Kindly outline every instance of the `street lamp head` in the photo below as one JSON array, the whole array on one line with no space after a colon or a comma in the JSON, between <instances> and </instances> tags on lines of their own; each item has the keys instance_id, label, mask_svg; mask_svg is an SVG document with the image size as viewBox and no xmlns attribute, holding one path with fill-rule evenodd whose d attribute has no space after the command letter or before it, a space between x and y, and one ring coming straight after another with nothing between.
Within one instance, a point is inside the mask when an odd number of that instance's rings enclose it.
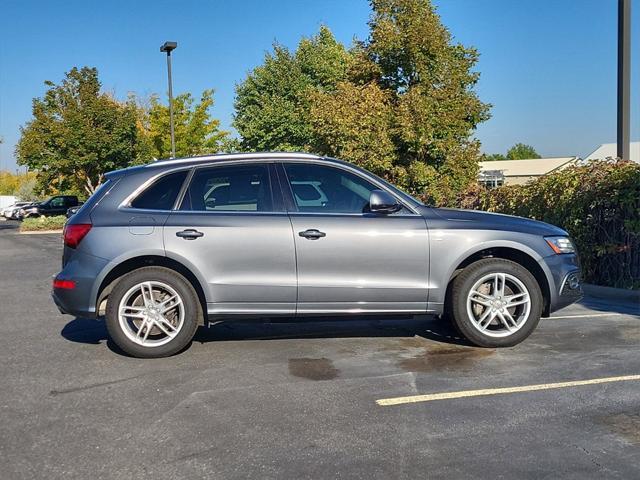
<instances>
[{"instance_id":1,"label":"street lamp head","mask_svg":"<svg viewBox=\"0 0 640 480\"><path fill-rule=\"evenodd\" d=\"M167 41L160 47L160 51L162 52L166 52L168 54L173 50L177 48L177 42L173 42Z\"/></svg>"}]
</instances>

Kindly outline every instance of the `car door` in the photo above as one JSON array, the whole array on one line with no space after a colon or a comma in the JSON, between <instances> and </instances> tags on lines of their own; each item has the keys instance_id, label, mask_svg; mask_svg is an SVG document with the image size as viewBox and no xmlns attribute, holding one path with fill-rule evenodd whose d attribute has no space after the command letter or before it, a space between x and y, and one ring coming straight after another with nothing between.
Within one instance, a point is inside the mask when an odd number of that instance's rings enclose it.
<instances>
[{"instance_id":1,"label":"car door","mask_svg":"<svg viewBox=\"0 0 640 480\"><path fill-rule=\"evenodd\" d=\"M429 261L428 234L424 218L407 207L394 214L375 214L367 212L370 191L384 187L346 167L325 163L306 163L283 162L279 168L279 176L283 184L283 191L288 197L289 212L296 246L298 283L297 313L329 312L425 312L427 307Z\"/></svg>"},{"instance_id":2,"label":"car door","mask_svg":"<svg viewBox=\"0 0 640 480\"><path fill-rule=\"evenodd\" d=\"M51 198L47 205L46 210L42 212L46 215L62 215L65 211L65 196L57 196Z\"/></svg>"},{"instance_id":3,"label":"car door","mask_svg":"<svg viewBox=\"0 0 640 480\"><path fill-rule=\"evenodd\" d=\"M206 293L209 314L245 314L256 313L291 314L295 312L296 292L296 276L295 251L290 222L283 205L280 190L272 189L271 172L273 166L266 162L226 163L195 168L178 210L172 212L164 226L164 239L167 255L190 266L199 272L208 289Z\"/></svg>"}]
</instances>

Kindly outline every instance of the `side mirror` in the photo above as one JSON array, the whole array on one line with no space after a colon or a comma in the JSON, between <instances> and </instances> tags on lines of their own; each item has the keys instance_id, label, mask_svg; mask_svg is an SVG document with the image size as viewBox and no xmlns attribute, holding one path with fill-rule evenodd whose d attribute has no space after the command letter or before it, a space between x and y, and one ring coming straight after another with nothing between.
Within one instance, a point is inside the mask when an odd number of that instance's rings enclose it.
<instances>
[{"instance_id":1,"label":"side mirror","mask_svg":"<svg viewBox=\"0 0 640 480\"><path fill-rule=\"evenodd\" d=\"M385 191L381 190L372 190L370 194L369 203L369 210L373 213L390 214L399 211L402 207L394 197Z\"/></svg>"}]
</instances>

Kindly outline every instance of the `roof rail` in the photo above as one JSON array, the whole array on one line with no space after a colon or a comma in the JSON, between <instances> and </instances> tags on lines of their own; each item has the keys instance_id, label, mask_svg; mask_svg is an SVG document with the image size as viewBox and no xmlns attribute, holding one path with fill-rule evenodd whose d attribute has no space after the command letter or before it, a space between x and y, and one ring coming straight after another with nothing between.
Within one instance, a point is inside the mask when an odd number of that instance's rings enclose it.
<instances>
[{"instance_id":1,"label":"roof rail","mask_svg":"<svg viewBox=\"0 0 640 480\"><path fill-rule=\"evenodd\" d=\"M171 159L163 159L144 165L147 167L185 163L191 163L206 162L214 160L228 160L262 158L283 158L306 159L320 159L324 157L312 154L300 152L272 152L229 153L220 153L209 155L196 156Z\"/></svg>"}]
</instances>

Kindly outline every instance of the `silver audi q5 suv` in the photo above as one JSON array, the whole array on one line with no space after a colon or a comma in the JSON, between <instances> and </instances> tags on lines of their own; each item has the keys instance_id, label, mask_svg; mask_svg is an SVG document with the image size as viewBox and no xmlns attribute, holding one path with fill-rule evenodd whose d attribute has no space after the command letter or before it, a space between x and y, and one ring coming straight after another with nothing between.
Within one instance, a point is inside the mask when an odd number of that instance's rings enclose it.
<instances>
[{"instance_id":1,"label":"silver audi q5 suv","mask_svg":"<svg viewBox=\"0 0 640 480\"><path fill-rule=\"evenodd\" d=\"M540 318L581 298L579 261L566 231L541 222L510 216L427 206L369 172L339 160L298 153L251 153L218 155L162 161L109 173L106 180L65 226L62 270L53 280L53 299L63 313L84 317L105 317L110 338L127 353L139 357L159 357L174 354L189 344L198 326L212 319L285 316L375 314L429 314L446 316L471 343L487 347L511 346L524 340L535 328Z\"/></svg>"}]
</instances>

